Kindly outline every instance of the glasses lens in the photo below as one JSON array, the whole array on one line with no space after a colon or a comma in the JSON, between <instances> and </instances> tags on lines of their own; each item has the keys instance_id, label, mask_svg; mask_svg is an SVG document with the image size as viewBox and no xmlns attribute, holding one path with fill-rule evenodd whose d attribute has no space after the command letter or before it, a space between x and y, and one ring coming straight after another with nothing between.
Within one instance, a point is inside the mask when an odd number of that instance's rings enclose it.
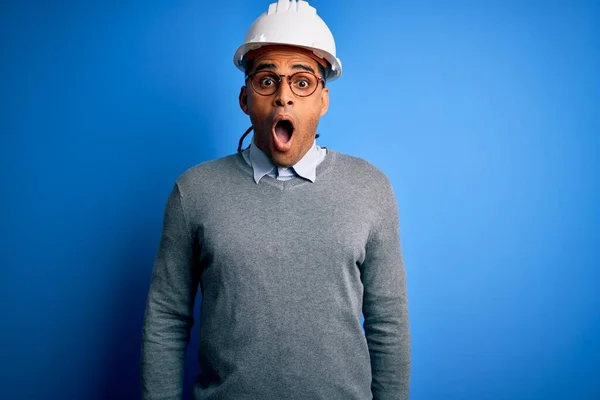
<instances>
[{"instance_id":1,"label":"glasses lens","mask_svg":"<svg viewBox=\"0 0 600 400\"><path fill-rule=\"evenodd\" d=\"M271 72L266 71L262 71L255 74L252 78L252 84L254 88L259 94L266 95L270 95L276 92L278 88L279 84L279 77L275 74Z\"/></svg>"},{"instance_id":2,"label":"glasses lens","mask_svg":"<svg viewBox=\"0 0 600 400\"><path fill-rule=\"evenodd\" d=\"M311 95L316 89L318 85L318 78L314 75L310 73L306 72L298 72L289 77L292 90L295 94L302 97Z\"/></svg>"}]
</instances>

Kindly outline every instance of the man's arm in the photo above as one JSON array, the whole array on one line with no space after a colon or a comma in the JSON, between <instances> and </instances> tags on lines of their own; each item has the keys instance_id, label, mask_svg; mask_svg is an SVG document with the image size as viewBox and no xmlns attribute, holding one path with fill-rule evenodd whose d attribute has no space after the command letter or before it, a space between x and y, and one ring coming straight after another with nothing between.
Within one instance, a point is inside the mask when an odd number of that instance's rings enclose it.
<instances>
[{"instance_id":1,"label":"man's arm","mask_svg":"<svg viewBox=\"0 0 600 400\"><path fill-rule=\"evenodd\" d=\"M197 290L199 269L196 262L197 258L194 236L188 225L178 185L176 184L171 193L166 206L160 243L154 266L145 312L142 339L141 376L142 399L181 400L182 393L185 352L193 322L193 308Z\"/></svg>"},{"instance_id":2,"label":"man's arm","mask_svg":"<svg viewBox=\"0 0 600 400\"><path fill-rule=\"evenodd\" d=\"M372 378L371 389L375 400L407 400L409 395L410 365L410 336L408 318L407 294L404 264L400 246L398 210L395 198L389 182L386 178L386 193L378 198L380 209L380 216L371 233L367 244L365 260L361 267L361 277L364 288L363 305L364 327L371 360Z\"/></svg>"}]
</instances>

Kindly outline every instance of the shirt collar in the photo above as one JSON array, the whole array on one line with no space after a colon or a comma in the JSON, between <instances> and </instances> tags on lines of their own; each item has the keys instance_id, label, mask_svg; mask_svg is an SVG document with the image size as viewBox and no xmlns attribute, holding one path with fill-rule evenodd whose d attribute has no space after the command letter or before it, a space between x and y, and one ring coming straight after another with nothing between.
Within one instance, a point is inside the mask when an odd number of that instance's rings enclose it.
<instances>
[{"instance_id":1,"label":"shirt collar","mask_svg":"<svg viewBox=\"0 0 600 400\"><path fill-rule=\"evenodd\" d=\"M314 183L316 179L316 168L324 158L326 150L317 145L314 141L312 146L306 154L293 166L289 168L299 176L308 180ZM249 157L250 163L253 169L254 181L258 184L263 177L270 174L273 170L279 168L274 165L265 153L257 147L253 138L249 151ZM279 173L282 174L281 167Z\"/></svg>"},{"instance_id":2,"label":"shirt collar","mask_svg":"<svg viewBox=\"0 0 600 400\"><path fill-rule=\"evenodd\" d=\"M264 152L257 147L253 138L249 151L249 155L250 163L253 169L254 181L258 184L260 180L266 175L268 175L275 167L274 165Z\"/></svg>"}]
</instances>

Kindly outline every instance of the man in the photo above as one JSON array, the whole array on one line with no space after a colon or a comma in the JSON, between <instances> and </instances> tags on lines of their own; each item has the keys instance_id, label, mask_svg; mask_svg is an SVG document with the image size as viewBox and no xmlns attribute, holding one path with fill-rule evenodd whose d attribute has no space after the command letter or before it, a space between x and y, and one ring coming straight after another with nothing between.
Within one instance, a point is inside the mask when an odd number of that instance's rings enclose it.
<instances>
[{"instance_id":1,"label":"man","mask_svg":"<svg viewBox=\"0 0 600 400\"><path fill-rule=\"evenodd\" d=\"M145 315L142 355L142 386L144 399L181 399L184 355L193 321L193 307L198 285L202 293L199 347L200 374L193 389L195 399L323 399L328 400L407 399L409 390L410 346L404 266L400 248L397 206L390 183L383 173L365 161L315 145L318 120L327 112L329 101L327 82L341 76L341 63L335 56L334 37L313 8L303 1L280 0L256 20L235 56L235 64L247 74L239 97L240 109L250 117L255 136L248 148L235 154L193 167L178 178L167 203L161 242L155 262ZM364 332L360 324L364 314Z\"/></svg>"}]
</instances>

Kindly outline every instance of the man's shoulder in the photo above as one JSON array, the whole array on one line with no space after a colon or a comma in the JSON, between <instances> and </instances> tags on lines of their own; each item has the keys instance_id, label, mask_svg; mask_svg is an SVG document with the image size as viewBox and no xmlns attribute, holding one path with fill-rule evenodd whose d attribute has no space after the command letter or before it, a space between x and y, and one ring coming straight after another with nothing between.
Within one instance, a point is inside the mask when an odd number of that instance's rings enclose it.
<instances>
[{"instance_id":1,"label":"man's shoulder","mask_svg":"<svg viewBox=\"0 0 600 400\"><path fill-rule=\"evenodd\" d=\"M330 150L329 151L334 155L339 173L353 180L357 180L365 183L369 182L376 185L390 186L390 182L386 174L381 169L370 162L360 157Z\"/></svg>"},{"instance_id":2,"label":"man's shoulder","mask_svg":"<svg viewBox=\"0 0 600 400\"><path fill-rule=\"evenodd\" d=\"M213 179L222 179L227 175L231 175L241 172L240 165L241 154L231 154L216 159L202 162L195 165L189 168L180 175L177 179L177 184L187 186L196 183L205 183Z\"/></svg>"}]
</instances>

